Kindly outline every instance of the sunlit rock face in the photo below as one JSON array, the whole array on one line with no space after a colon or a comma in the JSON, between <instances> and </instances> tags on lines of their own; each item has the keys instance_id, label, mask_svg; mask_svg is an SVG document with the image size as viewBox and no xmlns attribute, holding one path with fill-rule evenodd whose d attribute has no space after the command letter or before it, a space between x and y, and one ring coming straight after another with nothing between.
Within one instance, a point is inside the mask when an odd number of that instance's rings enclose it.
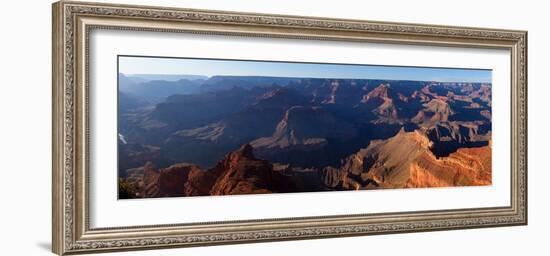
<instances>
[{"instance_id":1,"label":"sunlit rock face","mask_svg":"<svg viewBox=\"0 0 550 256\"><path fill-rule=\"evenodd\" d=\"M120 194L130 198L223 195L400 188L486 185L491 184L491 136L492 132L491 83L443 83L427 81L410 81L355 79L331 79L280 77L215 76L211 77L185 77L180 80L139 84L138 88L122 84L120 95L118 146ZM141 95L154 89L147 86L157 86L165 91Z\"/></svg>"}]
</instances>

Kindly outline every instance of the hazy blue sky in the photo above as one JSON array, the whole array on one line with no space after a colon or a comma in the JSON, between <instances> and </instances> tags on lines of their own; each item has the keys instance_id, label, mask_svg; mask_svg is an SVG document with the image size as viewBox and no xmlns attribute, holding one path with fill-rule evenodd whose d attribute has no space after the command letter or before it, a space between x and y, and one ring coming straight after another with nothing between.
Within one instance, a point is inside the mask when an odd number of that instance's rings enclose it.
<instances>
[{"instance_id":1,"label":"hazy blue sky","mask_svg":"<svg viewBox=\"0 0 550 256\"><path fill-rule=\"evenodd\" d=\"M409 80L451 82L491 82L491 70L456 69L442 68L404 67L388 66L356 65L328 64L292 63L284 62L244 61L171 58L133 57L120 56L119 61L119 72L126 74L155 74L198 75L210 76L219 75L250 76L304 77L317 78L341 78L374 79Z\"/></svg>"}]
</instances>

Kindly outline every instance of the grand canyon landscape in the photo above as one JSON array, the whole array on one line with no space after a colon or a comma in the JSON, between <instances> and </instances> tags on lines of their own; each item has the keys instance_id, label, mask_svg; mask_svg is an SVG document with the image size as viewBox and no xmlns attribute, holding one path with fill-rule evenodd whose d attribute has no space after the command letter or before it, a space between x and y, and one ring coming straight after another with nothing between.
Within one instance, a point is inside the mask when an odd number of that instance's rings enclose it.
<instances>
[{"instance_id":1,"label":"grand canyon landscape","mask_svg":"<svg viewBox=\"0 0 550 256\"><path fill-rule=\"evenodd\" d=\"M287 76L187 75L183 69L182 75L130 75L119 72L118 121L118 170L120 199L275 193L465 186L491 185L491 82L482 82L337 78L319 78Z\"/></svg>"}]
</instances>

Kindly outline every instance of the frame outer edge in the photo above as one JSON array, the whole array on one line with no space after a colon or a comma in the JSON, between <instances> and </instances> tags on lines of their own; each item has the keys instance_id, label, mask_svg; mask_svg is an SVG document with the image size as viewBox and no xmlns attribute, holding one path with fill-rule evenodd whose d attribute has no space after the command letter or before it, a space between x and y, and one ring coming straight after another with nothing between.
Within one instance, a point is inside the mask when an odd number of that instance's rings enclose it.
<instances>
[{"instance_id":1,"label":"frame outer edge","mask_svg":"<svg viewBox=\"0 0 550 256\"><path fill-rule=\"evenodd\" d=\"M62 20L63 14L63 2L56 2L52 4L52 99L52 184L52 241L51 248L52 252L59 255L63 255L65 251L64 244L64 222L63 177L63 127L64 123L63 112L64 107L63 94L63 53L64 49L63 38L63 24Z\"/></svg>"},{"instance_id":2,"label":"frame outer edge","mask_svg":"<svg viewBox=\"0 0 550 256\"><path fill-rule=\"evenodd\" d=\"M523 76L520 81L523 82L522 90L523 90L525 102L523 107L524 127L524 133L523 137L524 143L524 153L523 157L524 165L524 175L523 179L524 191L523 195L524 209L524 214L523 225L528 225L529 220L528 211L529 213L528 206L528 169L528 129L529 125L528 120L528 97L529 99L528 90L528 83L529 85L528 76L528 31L522 31L523 43L523 47L522 51L523 57L523 64L521 72Z\"/></svg>"},{"instance_id":3,"label":"frame outer edge","mask_svg":"<svg viewBox=\"0 0 550 256\"><path fill-rule=\"evenodd\" d=\"M527 31L496 30L479 28L439 27L435 25L379 23L375 22L343 20L313 17L283 16L263 14L222 12L202 10L180 9L149 6L113 5L84 2L71 2L62 0L52 5L52 29L53 33L52 44L52 109L53 113L52 126L52 202L52 251L58 255L97 252L136 250L224 244L261 242L393 233L444 230L519 225L527 225L527 103ZM453 218L449 220L419 220L380 224L338 226L334 227L294 228L279 230L227 232L204 234L196 236L181 235L154 237L124 237L83 239L77 231L75 208L80 207L78 203L81 199L75 186L79 185L75 179L78 175L75 146L79 138L76 128L79 122L78 107L79 102L75 67L78 60L77 47L73 39L78 28L73 18L89 14L128 18L132 17L152 19L164 18L190 20L201 23L213 20L214 23L268 26L288 26L289 28L329 30L339 29L349 31L372 31L383 34L394 33L406 33L411 36L419 34L434 37L444 37L448 39L465 38L499 40L509 43L515 42L517 62L513 67L517 74L519 106L515 108L521 116L516 121L520 139L517 149L523 149L524 155L519 154L518 169L522 175L515 184L521 189L516 199L520 200L519 208L505 216L496 216L490 215L472 218Z\"/></svg>"}]
</instances>

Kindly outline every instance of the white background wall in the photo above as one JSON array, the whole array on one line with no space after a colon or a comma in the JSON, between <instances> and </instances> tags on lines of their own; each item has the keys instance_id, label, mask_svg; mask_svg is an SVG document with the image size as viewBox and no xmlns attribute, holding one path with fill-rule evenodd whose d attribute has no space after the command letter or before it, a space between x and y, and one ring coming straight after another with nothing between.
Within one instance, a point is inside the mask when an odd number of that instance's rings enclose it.
<instances>
[{"instance_id":1,"label":"white background wall","mask_svg":"<svg viewBox=\"0 0 550 256\"><path fill-rule=\"evenodd\" d=\"M547 61L550 56L550 33L545 25L550 23L548 8L543 1L476 1L466 0L449 2L433 0L400 1L394 0L372 1L353 1L349 0L327 1L286 0L174 1L120 0L116 2L188 7L196 8L361 19L529 30L529 68L529 226L420 233L301 241L222 246L123 253L113 255L311 255L340 255L344 254L367 255L485 255L548 255L550 219L550 185L550 168L546 166L550 142L547 130L549 123L550 96ZM0 79L0 152L0 192L2 204L0 215L0 255L50 255L50 234L51 128L51 73L51 26L50 1L35 0L31 1L7 1L2 5L0 51L1 72ZM104 2L114 2L110 0L100 0Z\"/></svg>"}]
</instances>

